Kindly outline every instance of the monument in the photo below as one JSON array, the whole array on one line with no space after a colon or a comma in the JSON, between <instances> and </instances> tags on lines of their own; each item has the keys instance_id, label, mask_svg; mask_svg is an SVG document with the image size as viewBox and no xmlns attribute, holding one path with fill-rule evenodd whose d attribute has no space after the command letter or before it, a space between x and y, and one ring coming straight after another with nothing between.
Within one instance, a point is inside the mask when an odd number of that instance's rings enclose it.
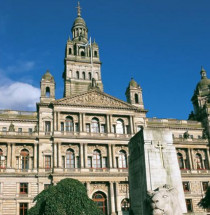
<instances>
[{"instance_id":1,"label":"monument","mask_svg":"<svg viewBox=\"0 0 210 215\"><path fill-rule=\"evenodd\" d=\"M153 215L180 215L187 212L185 203L184 192L183 192L181 176L178 164L176 151L173 143L172 132L164 128L155 129L145 128L142 127L140 131L130 140L129 145L130 156L129 157L129 173L130 195L131 209L134 215L148 215L152 212Z\"/></svg>"}]
</instances>

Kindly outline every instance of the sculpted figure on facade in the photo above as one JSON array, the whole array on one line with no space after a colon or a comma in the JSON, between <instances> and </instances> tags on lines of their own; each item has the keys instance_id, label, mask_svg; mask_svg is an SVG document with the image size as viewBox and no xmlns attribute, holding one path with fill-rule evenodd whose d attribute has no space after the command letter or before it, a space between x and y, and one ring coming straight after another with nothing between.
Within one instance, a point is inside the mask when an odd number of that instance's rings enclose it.
<instances>
[{"instance_id":1,"label":"sculpted figure on facade","mask_svg":"<svg viewBox=\"0 0 210 215\"><path fill-rule=\"evenodd\" d=\"M161 187L159 187L153 191L148 191L149 198L150 204L152 211L152 215L182 215L182 213L178 198L177 191L176 189L168 186L169 185L165 185Z\"/></svg>"}]
</instances>

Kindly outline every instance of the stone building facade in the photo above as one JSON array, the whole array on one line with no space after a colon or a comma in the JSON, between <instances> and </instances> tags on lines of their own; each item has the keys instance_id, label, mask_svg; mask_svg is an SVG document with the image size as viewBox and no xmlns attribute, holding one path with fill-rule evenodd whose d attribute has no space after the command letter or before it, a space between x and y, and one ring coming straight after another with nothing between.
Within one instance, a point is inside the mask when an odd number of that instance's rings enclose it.
<instances>
[{"instance_id":1,"label":"stone building facade","mask_svg":"<svg viewBox=\"0 0 210 215\"><path fill-rule=\"evenodd\" d=\"M209 125L208 111L209 81L202 70L202 79L199 83L192 99L196 111L191 114L191 120L160 119L146 117L147 110L144 109L141 87L132 79L126 90L127 102L122 101L103 92L103 85L101 77L101 62L99 56L99 48L95 41L91 42L88 39L88 29L84 20L81 16L80 8L78 5L78 16L75 20L72 27L72 39L68 39L65 52L63 80L64 78L64 97L60 99L55 99L55 80L48 70L41 79L41 96L35 112L4 110L0 110L0 215L14 215L25 214L27 209L33 206L33 198L51 184L55 184L63 178L74 178L80 180L87 188L88 196L98 203L105 214L128 214L129 202L128 167L128 143L131 137L140 130L142 126L154 129L161 128L171 129L173 135L173 141L176 148L182 177L186 200L189 212L204 212L197 206L198 200L203 196L210 177L210 162L208 141Z\"/></svg>"}]
</instances>

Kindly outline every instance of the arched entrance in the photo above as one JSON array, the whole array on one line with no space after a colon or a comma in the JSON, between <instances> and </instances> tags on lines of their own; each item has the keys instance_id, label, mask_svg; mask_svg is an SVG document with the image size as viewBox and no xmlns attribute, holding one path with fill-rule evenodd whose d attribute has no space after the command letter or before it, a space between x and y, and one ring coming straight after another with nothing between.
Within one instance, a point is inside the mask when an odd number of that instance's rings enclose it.
<instances>
[{"instance_id":1,"label":"arched entrance","mask_svg":"<svg viewBox=\"0 0 210 215\"><path fill-rule=\"evenodd\" d=\"M92 198L93 200L97 205L100 210L106 215L107 215L107 199L105 194L101 192L97 192L95 193L94 193Z\"/></svg>"},{"instance_id":2,"label":"arched entrance","mask_svg":"<svg viewBox=\"0 0 210 215\"><path fill-rule=\"evenodd\" d=\"M130 207L129 199L127 198L126 198L122 200L121 205L121 210L123 215L129 215L129 211Z\"/></svg>"}]
</instances>

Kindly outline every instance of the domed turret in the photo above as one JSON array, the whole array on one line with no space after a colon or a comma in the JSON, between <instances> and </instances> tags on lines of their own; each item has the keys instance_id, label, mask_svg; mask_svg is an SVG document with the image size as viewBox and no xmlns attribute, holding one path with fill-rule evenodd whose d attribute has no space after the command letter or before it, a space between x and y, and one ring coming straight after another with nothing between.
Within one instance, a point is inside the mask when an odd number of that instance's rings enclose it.
<instances>
[{"instance_id":1,"label":"domed turret","mask_svg":"<svg viewBox=\"0 0 210 215\"><path fill-rule=\"evenodd\" d=\"M144 107L142 95L142 90L139 84L137 84L137 82L132 78L131 77L131 81L130 81L125 93L127 98L127 102L133 105L142 109L144 109Z\"/></svg>"},{"instance_id":2,"label":"domed turret","mask_svg":"<svg viewBox=\"0 0 210 215\"><path fill-rule=\"evenodd\" d=\"M49 71L48 69L45 74L42 76L41 83L41 102L46 103L48 103L54 100L55 100L55 83L54 78Z\"/></svg>"},{"instance_id":3,"label":"domed turret","mask_svg":"<svg viewBox=\"0 0 210 215\"><path fill-rule=\"evenodd\" d=\"M197 84L196 89L197 93L206 89L208 90L210 87L210 79L207 78L206 72L204 68L202 66L201 68L201 72L200 70L201 77L201 81Z\"/></svg>"}]
</instances>

